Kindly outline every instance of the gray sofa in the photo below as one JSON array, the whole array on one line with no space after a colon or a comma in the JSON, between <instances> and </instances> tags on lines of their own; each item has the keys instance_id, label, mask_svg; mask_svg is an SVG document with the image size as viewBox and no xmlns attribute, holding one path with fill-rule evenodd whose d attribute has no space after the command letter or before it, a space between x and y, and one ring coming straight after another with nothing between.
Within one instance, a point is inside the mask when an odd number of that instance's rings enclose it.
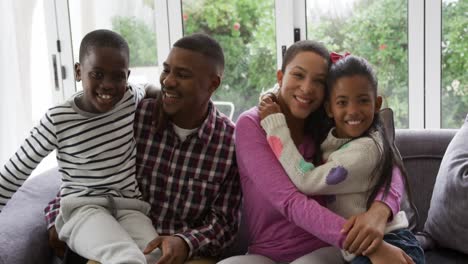
<instances>
[{"instance_id":1,"label":"gray sofa","mask_svg":"<svg viewBox=\"0 0 468 264\"><path fill-rule=\"evenodd\" d=\"M0 264L24 264L28 263L45 264L53 263L53 258L47 242L47 233L43 213L43 209L46 205L55 195L59 187L59 178L57 170L53 169L27 181L8 204L0 215ZM415 227L415 232L422 230L426 219L434 184L440 163L447 146L457 130L396 130L396 144L402 156L410 177L410 183L414 196L414 201L419 213L419 218ZM431 264L440 263L449 264L468 263L468 256L451 250L438 248L438 249L426 252L427 263ZM240 233L233 245L222 255L226 257L245 253L248 237L245 231L245 227L242 223Z\"/></svg>"}]
</instances>

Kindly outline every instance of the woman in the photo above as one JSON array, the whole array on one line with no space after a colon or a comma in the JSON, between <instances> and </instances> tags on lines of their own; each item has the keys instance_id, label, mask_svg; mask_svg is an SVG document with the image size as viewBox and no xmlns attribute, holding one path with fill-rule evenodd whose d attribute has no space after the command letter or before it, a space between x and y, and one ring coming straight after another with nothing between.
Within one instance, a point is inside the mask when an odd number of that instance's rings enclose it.
<instances>
[{"instance_id":1,"label":"woman","mask_svg":"<svg viewBox=\"0 0 468 264\"><path fill-rule=\"evenodd\" d=\"M265 133L261 126L257 108L252 108L241 115L236 124L236 145L237 159L244 196L244 215L248 228L250 239L248 255L233 257L220 262L224 264L233 263L314 263L314 256L320 253L320 249L330 244L357 254L368 253L373 263L412 263L401 250L382 241L384 227L391 214L399 211L399 201L403 188L399 170L394 170L391 189L385 201L380 194L365 214L351 218L348 222L330 211L323 206L327 200L334 197L308 197L299 192L291 182L275 156L266 139ZM279 90L275 96L284 114L294 142L306 160L321 156L319 152L320 143L328 130L323 123L325 119L323 104L325 84L330 61L327 49L320 44L309 40L297 42L290 47L285 54L282 67L277 73ZM334 260L329 259L328 263L342 263L341 255L337 254Z\"/></svg>"}]
</instances>

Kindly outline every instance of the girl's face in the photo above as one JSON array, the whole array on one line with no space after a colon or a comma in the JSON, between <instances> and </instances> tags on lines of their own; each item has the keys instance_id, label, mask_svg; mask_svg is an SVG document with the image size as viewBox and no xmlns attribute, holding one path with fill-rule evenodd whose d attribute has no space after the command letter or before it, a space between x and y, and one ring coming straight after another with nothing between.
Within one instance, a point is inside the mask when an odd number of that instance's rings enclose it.
<instances>
[{"instance_id":1,"label":"girl's face","mask_svg":"<svg viewBox=\"0 0 468 264\"><path fill-rule=\"evenodd\" d=\"M314 52L306 51L298 53L289 63L286 67L283 73L280 69L277 73L277 78L280 89L278 99L284 113L298 119L304 119L320 107L323 101L326 78L328 70L327 60Z\"/></svg>"},{"instance_id":2,"label":"girl's face","mask_svg":"<svg viewBox=\"0 0 468 264\"><path fill-rule=\"evenodd\" d=\"M379 111L382 103L382 97L375 94L375 91L367 77L360 75L353 75L355 76L350 76L339 78L331 89L330 99L325 105L328 116L334 119L336 127L336 136L340 138L355 138L360 136L369 129L373 122L374 114Z\"/></svg>"}]
</instances>

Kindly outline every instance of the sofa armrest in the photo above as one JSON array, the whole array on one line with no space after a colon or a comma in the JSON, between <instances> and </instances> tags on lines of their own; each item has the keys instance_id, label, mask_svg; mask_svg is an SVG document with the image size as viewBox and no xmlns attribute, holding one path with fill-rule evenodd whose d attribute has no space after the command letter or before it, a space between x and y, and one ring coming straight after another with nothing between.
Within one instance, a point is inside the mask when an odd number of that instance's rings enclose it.
<instances>
[{"instance_id":1,"label":"sofa armrest","mask_svg":"<svg viewBox=\"0 0 468 264\"><path fill-rule=\"evenodd\" d=\"M26 181L23 185L14 195L4 208L0 214L0 264L22 264L31 263L46 264L50 263L52 253L48 246L48 237L46 224L43 210L46 206L57 194L61 182L57 168L54 168Z\"/></svg>"}]
</instances>

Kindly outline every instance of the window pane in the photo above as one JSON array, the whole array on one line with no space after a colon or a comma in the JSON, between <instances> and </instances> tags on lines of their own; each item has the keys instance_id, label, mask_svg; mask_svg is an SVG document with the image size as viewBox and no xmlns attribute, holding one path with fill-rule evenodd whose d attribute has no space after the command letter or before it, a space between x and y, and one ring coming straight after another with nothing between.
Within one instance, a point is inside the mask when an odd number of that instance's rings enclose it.
<instances>
[{"instance_id":1,"label":"window pane","mask_svg":"<svg viewBox=\"0 0 468 264\"><path fill-rule=\"evenodd\" d=\"M78 62L79 46L82 38L89 32L96 29L109 29L118 32L126 39L129 44L130 50L130 66L131 70L130 81L138 83L143 82L147 82L158 83L157 72L156 27L154 0L82 0L80 1L69 1L74 61ZM81 85L77 85L77 89L81 89Z\"/></svg>"},{"instance_id":2,"label":"window pane","mask_svg":"<svg viewBox=\"0 0 468 264\"><path fill-rule=\"evenodd\" d=\"M466 14L468 10L468 1L450 0L444 0L442 3L442 89L441 93L442 97L442 128L459 128L462 124L468 112L468 76L467 72L468 66L468 59L464 56L468 54L468 43L466 39L468 24Z\"/></svg>"},{"instance_id":3,"label":"window pane","mask_svg":"<svg viewBox=\"0 0 468 264\"><path fill-rule=\"evenodd\" d=\"M395 111L395 125L399 128L408 128L408 68L407 7L407 0L332 0L328 1L312 0L307 0L307 18L308 38L323 42L330 51L342 52L348 51L355 55L366 58L374 67L377 73L379 82L379 92L385 99L387 105Z\"/></svg>"},{"instance_id":4,"label":"window pane","mask_svg":"<svg viewBox=\"0 0 468 264\"><path fill-rule=\"evenodd\" d=\"M257 104L260 92L273 86L275 82L276 62L276 42L274 12L274 0L238 0L234 1L214 0L182 0L184 35L199 32L207 33L219 41L224 51L226 64L223 82L214 95L214 101L228 101L234 103L235 109L233 120L237 120L238 115L243 111ZM224 112L222 108L219 109Z\"/></svg>"}]
</instances>

